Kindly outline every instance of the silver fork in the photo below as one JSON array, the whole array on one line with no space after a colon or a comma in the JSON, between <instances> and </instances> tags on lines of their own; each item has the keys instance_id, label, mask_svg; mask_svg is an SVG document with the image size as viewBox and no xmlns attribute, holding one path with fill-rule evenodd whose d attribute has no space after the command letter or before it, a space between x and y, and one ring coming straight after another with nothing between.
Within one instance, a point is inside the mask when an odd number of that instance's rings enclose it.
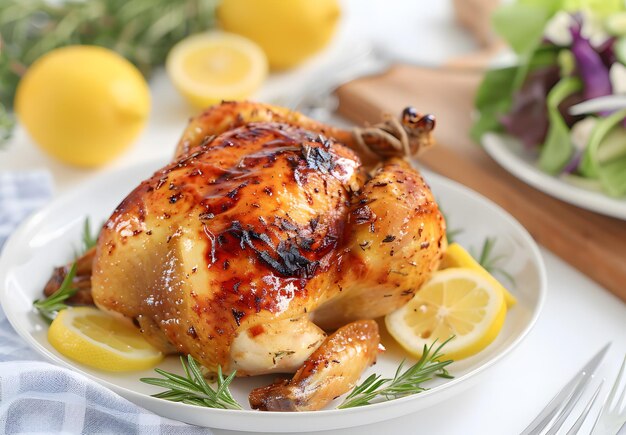
<instances>
[{"instance_id":1,"label":"silver fork","mask_svg":"<svg viewBox=\"0 0 626 435\"><path fill-rule=\"evenodd\" d=\"M520 435L536 435L548 429L548 434L555 434L562 426L567 418L571 413L574 407L578 402L585 388L590 381L596 369L599 365L608 350L610 343L608 343L566 384ZM590 402L588 403L583 412L574 425L581 425L584 421L599 393L601 384L596 390Z\"/></svg>"},{"instance_id":2,"label":"silver fork","mask_svg":"<svg viewBox=\"0 0 626 435\"><path fill-rule=\"evenodd\" d=\"M592 434L617 434L620 429L626 422L626 383L621 385L625 370L626 362L626 355L618 374L609 394L606 399L602 407L592 430Z\"/></svg>"},{"instance_id":3,"label":"silver fork","mask_svg":"<svg viewBox=\"0 0 626 435\"><path fill-rule=\"evenodd\" d=\"M598 386L593 395L580 415L572 426L568 431L566 435L576 435L579 431L586 419L591 409L595 402L602 387L604 381L603 379Z\"/></svg>"}]
</instances>

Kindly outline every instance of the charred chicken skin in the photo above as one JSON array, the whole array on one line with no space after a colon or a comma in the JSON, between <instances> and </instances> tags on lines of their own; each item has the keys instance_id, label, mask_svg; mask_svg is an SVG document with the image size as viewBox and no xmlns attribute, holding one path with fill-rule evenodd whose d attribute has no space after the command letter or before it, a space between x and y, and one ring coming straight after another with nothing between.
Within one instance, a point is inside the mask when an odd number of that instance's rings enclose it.
<instances>
[{"instance_id":1,"label":"charred chicken skin","mask_svg":"<svg viewBox=\"0 0 626 435\"><path fill-rule=\"evenodd\" d=\"M92 260L91 296L98 307L134 322L151 342L165 352L190 354L210 370L222 369L243 376L277 372L296 373L294 379L253 391L250 404L260 409L279 410L319 409L354 385L364 369L375 361L380 339L375 322L367 321L384 315L406 303L436 269L446 247L445 222L426 183L405 157L430 144L434 119L406 108L400 121L390 118L378 126L348 131L324 125L289 110L250 102L227 102L210 108L191 121L179 143L173 161L142 183L125 198L105 224ZM327 338L326 332L342 328Z\"/></svg>"}]
</instances>

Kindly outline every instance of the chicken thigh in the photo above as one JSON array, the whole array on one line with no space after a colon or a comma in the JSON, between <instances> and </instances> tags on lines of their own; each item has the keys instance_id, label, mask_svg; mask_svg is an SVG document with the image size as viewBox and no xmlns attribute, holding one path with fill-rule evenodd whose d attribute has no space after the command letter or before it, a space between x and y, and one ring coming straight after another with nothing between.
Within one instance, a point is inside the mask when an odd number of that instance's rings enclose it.
<instances>
[{"instance_id":1,"label":"chicken thigh","mask_svg":"<svg viewBox=\"0 0 626 435\"><path fill-rule=\"evenodd\" d=\"M425 181L404 157L430 144L434 119L406 108L401 121L390 118L378 126L348 131L323 125L290 110L248 102L215 105L191 121L177 148L174 160L128 194L103 227L94 257L91 294L97 307L135 322L153 344L165 352L190 354L213 372L219 366L227 373L236 370L238 376L278 372L295 373L327 339L325 331L387 314L407 302L436 269L446 247L445 222ZM342 350L355 346L347 355L371 364L377 351L378 331L369 325L368 340L342 339ZM365 364L354 364L355 375L344 385L354 384ZM355 327L346 329L342 337L360 329ZM317 376L310 369L307 376Z\"/></svg>"}]
</instances>

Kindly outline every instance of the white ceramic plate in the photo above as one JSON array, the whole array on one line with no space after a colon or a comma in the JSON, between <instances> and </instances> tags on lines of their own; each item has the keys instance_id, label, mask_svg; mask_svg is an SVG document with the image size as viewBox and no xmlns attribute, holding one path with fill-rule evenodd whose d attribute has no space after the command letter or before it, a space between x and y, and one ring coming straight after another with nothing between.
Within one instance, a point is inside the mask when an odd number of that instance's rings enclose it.
<instances>
[{"instance_id":1,"label":"white ceramic plate","mask_svg":"<svg viewBox=\"0 0 626 435\"><path fill-rule=\"evenodd\" d=\"M476 356L453 364L449 369L456 379L433 382L430 390L417 395L365 407L343 410L329 409L312 413L280 413L251 411L217 410L170 402L149 396L161 389L140 382L139 377L155 375L151 370L123 374L100 372L66 359L52 348L46 338L47 326L32 308L32 301L39 296L54 266L68 261L79 244L84 217L90 216L92 222L99 222L105 219L124 196L162 163L153 161L104 175L58 199L23 224L7 243L0 259L0 302L13 327L33 348L50 361L82 373L132 401L158 414L201 426L248 431L287 432L326 430L363 425L396 417L423 409L452 396L475 383L522 340L536 321L544 298L546 281L543 262L537 247L527 232L509 215L491 202L462 186L433 174L427 177L448 218L449 227L463 229L458 239L464 246L479 248L486 236L497 236L496 251L507 254L507 261L502 265L517 281L513 291L519 299L519 304L509 312L502 332L494 343ZM389 349L364 376L374 372L390 377L399 363L406 355L387 337L382 338ZM274 377L235 379L232 388L234 395L240 403L247 404L247 395L251 388L270 383ZM159 365L162 369L180 372L178 358L169 357Z\"/></svg>"},{"instance_id":2,"label":"white ceramic plate","mask_svg":"<svg viewBox=\"0 0 626 435\"><path fill-rule=\"evenodd\" d=\"M524 148L522 144L516 139L506 135L491 133L486 133L482 138L482 144L485 150L492 158L513 175L530 185L541 191L568 203L602 214L626 220L626 198L612 198L601 191L590 186L586 187L570 182L567 178L554 176L541 171L536 164L538 157L535 153Z\"/></svg>"}]
</instances>

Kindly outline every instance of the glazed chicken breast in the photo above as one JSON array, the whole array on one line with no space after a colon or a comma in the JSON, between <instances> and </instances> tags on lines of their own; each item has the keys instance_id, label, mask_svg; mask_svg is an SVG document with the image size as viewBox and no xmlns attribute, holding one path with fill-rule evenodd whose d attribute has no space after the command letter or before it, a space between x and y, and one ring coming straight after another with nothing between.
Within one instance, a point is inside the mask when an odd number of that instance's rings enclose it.
<instances>
[{"instance_id":1,"label":"glazed chicken breast","mask_svg":"<svg viewBox=\"0 0 626 435\"><path fill-rule=\"evenodd\" d=\"M318 409L353 386L365 368L373 362L380 346L376 323L366 321L385 315L406 303L437 268L446 246L445 222L427 185L406 157L431 144L434 119L407 108L399 121L391 118L377 126L349 131L323 125L287 109L246 102L227 102L210 108L191 121L177 147L173 161L138 186L117 207L102 229L92 263L91 296L97 307L133 321L143 331L147 339L164 352L190 354L210 371L221 370L243 376L277 372L296 373L294 379L253 392L250 403L257 408L275 410ZM327 333L341 327L340 331L327 338Z\"/></svg>"}]
</instances>

